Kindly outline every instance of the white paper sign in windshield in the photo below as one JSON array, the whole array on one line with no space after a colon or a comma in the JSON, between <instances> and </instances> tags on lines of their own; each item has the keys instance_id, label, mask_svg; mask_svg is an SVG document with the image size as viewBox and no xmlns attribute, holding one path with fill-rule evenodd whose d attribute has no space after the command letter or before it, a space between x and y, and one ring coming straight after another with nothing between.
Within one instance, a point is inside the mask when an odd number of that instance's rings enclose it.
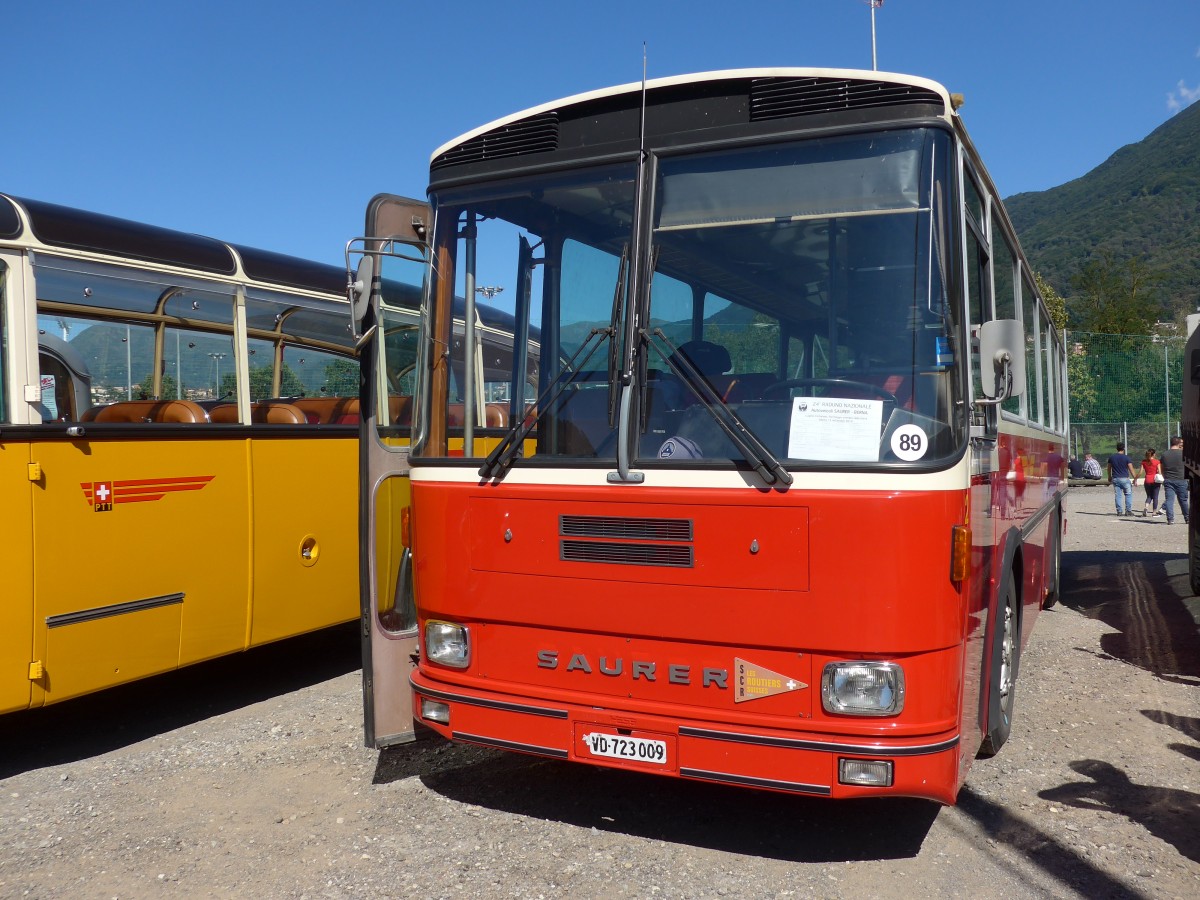
<instances>
[{"instance_id":1,"label":"white paper sign in windshield","mask_svg":"<svg viewBox=\"0 0 1200 900\"><path fill-rule=\"evenodd\" d=\"M788 458L847 461L878 461L883 400L831 398L795 397L793 403L789 433Z\"/></svg>"}]
</instances>

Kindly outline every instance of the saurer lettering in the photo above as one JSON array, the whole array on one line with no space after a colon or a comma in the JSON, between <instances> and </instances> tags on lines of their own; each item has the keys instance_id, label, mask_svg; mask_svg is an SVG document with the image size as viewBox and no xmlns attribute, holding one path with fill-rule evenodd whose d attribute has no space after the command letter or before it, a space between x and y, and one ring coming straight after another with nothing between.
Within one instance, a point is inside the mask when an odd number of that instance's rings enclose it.
<instances>
[{"instance_id":1,"label":"saurer lettering","mask_svg":"<svg viewBox=\"0 0 1200 900\"><path fill-rule=\"evenodd\" d=\"M613 678L627 675L633 680L657 681L661 665L655 661L637 660L626 660L620 657L601 656L594 662L584 653L574 653L568 659L564 667L565 672L579 672L589 675L597 674ZM728 669L704 667L700 670L699 681L703 688L713 687L725 690L728 686ZM671 684L693 685L693 667L685 664L672 663L665 665L666 681ZM554 670L560 667L560 653L556 650L538 650L537 655L537 667Z\"/></svg>"}]
</instances>

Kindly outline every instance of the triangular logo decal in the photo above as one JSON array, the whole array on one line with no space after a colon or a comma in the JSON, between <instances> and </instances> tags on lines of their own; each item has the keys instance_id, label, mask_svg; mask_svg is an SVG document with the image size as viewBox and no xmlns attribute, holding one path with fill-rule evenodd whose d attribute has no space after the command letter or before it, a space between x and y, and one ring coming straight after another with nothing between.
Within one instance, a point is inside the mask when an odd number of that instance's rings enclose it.
<instances>
[{"instance_id":1,"label":"triangular logo decal","mask_svg":"<svg viewBox=\"0 0 1200 900\"><path fill-rule=\"evenodd\" d=\"M735 657L735 702L740 703L807 688L806 683L742 659Z\"/></svg>"}]
</instances>

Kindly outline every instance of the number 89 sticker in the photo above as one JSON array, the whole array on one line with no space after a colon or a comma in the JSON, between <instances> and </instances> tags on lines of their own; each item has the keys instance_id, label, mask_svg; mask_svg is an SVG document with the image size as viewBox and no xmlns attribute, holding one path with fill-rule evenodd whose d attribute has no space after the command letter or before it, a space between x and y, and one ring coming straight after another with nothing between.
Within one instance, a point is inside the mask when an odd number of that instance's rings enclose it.
<instances>
[{"instance_id":1,"label":"number 89 sticker","mask_svg":"<svg viewBox=\"0 0 1200 900\"><path fill-rule=\"evenodd\" d=\"M890 446L892 453L901 460L908 461L914 461L922 458L927 451L928 439L923 429L912 423L898 427L891 437Z\"/></svg>"}]
</instances>

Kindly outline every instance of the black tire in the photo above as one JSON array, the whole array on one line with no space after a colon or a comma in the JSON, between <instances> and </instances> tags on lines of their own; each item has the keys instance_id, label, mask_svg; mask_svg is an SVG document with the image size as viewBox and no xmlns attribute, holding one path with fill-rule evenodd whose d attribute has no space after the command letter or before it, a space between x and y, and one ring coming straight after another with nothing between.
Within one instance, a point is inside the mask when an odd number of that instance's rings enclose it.
<instances>
[{"instance_id":1,"label":"black tire","mask_svg":"<svg viewBox=\"0 0 1200 900\"><path fill-rule=\"evenodd\" d=\"M1052 519L1051 530L1048 536L1049 548L1047 554L1047 562L1045 568L1046 588L1047 592L1042 608L1051 608L1059 602L1061 593L1061 515L1055 514Z\"/></svg>"},{"instance_id":2,"label":"black tire","mask_svg":"<svg viewBox=\"0 0 1200 900\"><path fill-rule=\"evenodd\" d=\"M988 731L984 738L979 751L979 756L986 757L994 756L1008 740L1011 730L1020 643L1018 599L1014 576L1010 574L1006 581L1005 591L1001 598L1004 604L998 611L998 619L992 633L992 656L988 703Z\"/></svg>"}]
</instances>

